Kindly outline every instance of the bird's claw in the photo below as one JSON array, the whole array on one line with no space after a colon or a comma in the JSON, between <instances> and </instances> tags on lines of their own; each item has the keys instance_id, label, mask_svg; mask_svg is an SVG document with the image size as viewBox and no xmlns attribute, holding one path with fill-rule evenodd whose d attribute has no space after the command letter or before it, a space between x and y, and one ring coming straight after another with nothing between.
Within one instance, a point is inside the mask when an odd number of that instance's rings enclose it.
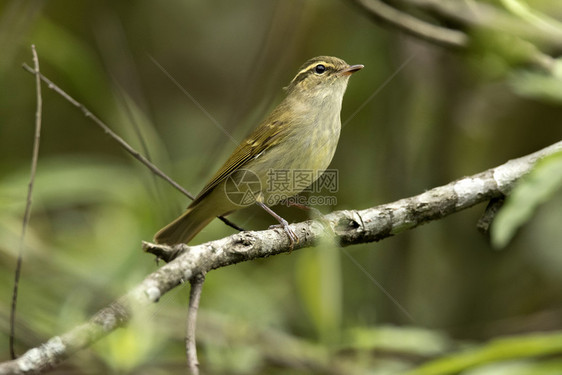
<instances>
[{"instance_id":1,"label":"bird's claw","mask_svg":"<svg viewBox=\"0 0 562 375\"><path fill-rule=\"evenodd\" d=\"M290 251L292 251L295 243L299 243L299 239L296 233L290 228L288 223L286 220L282 219L279 224L272 225L268 228L270 229L274 229L281 228L284 230L288 237L290 242Z\"/></svg>"}]
</instances>

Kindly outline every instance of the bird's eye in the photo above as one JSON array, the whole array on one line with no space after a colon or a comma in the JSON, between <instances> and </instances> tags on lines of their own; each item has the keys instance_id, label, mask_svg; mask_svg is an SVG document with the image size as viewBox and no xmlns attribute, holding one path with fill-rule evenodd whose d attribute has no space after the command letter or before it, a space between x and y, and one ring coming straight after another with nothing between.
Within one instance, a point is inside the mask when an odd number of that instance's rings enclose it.
<instances>
[{"instance_id":1,"label":"bird's eye","mask_svg":"<svg viewBox=\"0 0 562 375\"><path fill-rule=\"evenodd\" d=\"M318 64L315 68L315 72L318 74L322 74L326 71L326 67L324 65L320 64Z\"/></svg>"}]
</instances>

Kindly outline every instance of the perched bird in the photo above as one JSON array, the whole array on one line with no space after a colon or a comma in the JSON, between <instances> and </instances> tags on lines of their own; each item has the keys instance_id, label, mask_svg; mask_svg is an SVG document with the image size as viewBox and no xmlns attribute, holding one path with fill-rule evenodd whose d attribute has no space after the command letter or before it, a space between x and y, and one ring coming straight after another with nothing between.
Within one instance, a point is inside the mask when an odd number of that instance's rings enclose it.
<instances>
[{"instance_id":1,"label":"perched bird","mask_svg":"<svg viewBox=\"0 0 562 375\"><path fill-rule=\"evenodd\" d=\"M197 196L182 215L156 233L154 242L161 244L187 243L217 216L224 216L238 209L257 203L276 218L289 236L291 243L299 239L284 220L274 213L269 207L301 192L314 181L296 183L293 174L297 171L309 171L315 180L328 168L336 149L341 129L340 113L344 94L351 74L363 68L363 65L350 65L336 57L320 56L311 59L304 63L286 89L286 97L237 148ZM282 171L283 182L271 180L280 175Z\"/></svg>"}]
</instances>

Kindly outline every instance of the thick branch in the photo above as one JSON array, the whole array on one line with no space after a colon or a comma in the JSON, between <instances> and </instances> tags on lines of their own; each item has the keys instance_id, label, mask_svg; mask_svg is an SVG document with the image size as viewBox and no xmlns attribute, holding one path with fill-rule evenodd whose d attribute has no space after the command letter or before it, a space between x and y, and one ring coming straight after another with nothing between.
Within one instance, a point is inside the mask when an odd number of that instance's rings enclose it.
<instances>
[{"instance_id":1,"label":"thick branch","mask_svg":"<svg viewBox=\"0 0 562 375\"><path fill-rule=\"evenodd\" d=\"M128 321L133 311L158 301L163 295L181 283L210 270L245 261L291 251L290 242L283 230L274 229L255 232L244 232L196 246L181 245L173 248L145 243L146 250L170 262L146 277L144 281L117 301L100 311L88 322L60 336L55 337L39 347L30 350L18 359L0 364L0 374L20 374L42 371L52 368L75 352L90 345ZM292 251L312 246L326 236L334 236L343 245L347 245L377 241L434 220L439 219L495 197L509 194L517 180L529 172L538 159L562 150L562 140L540 151L508 162L500 166L399 201L359 211L353 210L337 211L326 215L317 221L308 221L290 225L299 238Z\"/></svg>"}]
</instances>

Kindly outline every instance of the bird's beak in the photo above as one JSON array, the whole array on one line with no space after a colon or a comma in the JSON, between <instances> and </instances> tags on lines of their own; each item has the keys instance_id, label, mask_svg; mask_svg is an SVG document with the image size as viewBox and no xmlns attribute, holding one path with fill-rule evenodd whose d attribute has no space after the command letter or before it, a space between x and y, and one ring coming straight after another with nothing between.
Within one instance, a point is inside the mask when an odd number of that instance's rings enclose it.
<instances>
[{"instance_id":1,"label":"bird's beak","mask_svg":"<svg viewBox=\"0 0 562 375\"><path fill-rule=\"evenodd\" d=\"M364 68L364 65L359 64L357 65L352 65L345 68L339 71L341 72L338 72L342 75L350 75Z\"/></svg>"}]
</instances>

